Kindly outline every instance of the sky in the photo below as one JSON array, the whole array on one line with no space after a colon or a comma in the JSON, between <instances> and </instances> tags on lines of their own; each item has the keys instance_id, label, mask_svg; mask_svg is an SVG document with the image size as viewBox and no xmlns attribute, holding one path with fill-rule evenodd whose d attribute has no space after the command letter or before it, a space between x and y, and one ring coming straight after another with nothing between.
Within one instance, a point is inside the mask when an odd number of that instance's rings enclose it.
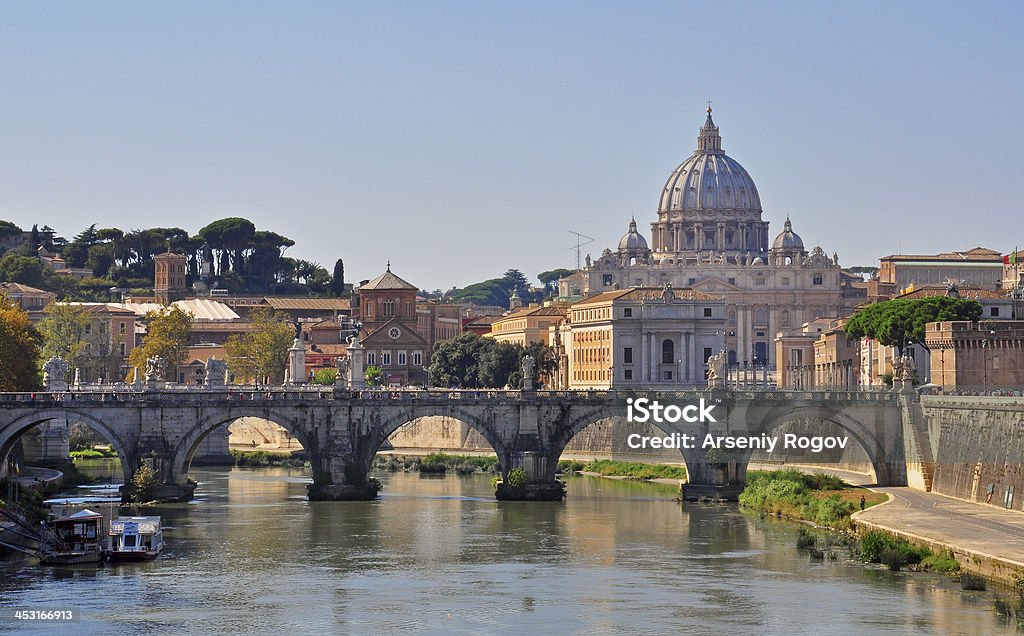
<instances>
[{"instance_id":1,"label":"sky","mask_svg":"<svg viewBox=\"0 0 1024 636\"><path fill-rule=\"evenodd\" d=\"M377 276L391 260L393 272L427 290L461 287L517 267L531 278L544 270L576 266L575 231L595 239L582 254L615 247L633 215L648 238L661 190L671 171L691 153L710 98L726 152L744 166L755 181L773 235L788 215L807 246L838 252L843 266L871 265L891 253L936 253L981 245L1004 252L1024 244L1020 150L1023 145L1024 3L907 2L809 3L533 1L386 2L5 2L0 29L0 217L23 227L48 224L69 239L86 227L182 227L193 233L217 218L240 215L296 241L285 255L319 262L329 270L343 257L349 282Z\"/></svg>"}]
</instances>

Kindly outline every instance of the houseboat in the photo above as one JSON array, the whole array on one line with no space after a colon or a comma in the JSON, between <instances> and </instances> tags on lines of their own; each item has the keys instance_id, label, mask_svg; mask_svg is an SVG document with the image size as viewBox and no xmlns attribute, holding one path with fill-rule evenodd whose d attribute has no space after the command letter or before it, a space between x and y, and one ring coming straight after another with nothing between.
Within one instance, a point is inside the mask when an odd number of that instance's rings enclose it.
<instances>
[{"instance_id":1,"label":"houseboat","mask_svg":"<svg viewBox=\"0 0 1024 636\"><path fill-rule=\"evenodd\" d=\"M70 565L99 563L102 557L103 545L103 516L99 513L86 509L70 515L41 523L39 560L44 565Z\"/></svg>"},{"instance_id":2,"label":"houseboat","mask_svg":"<svg viewBox=\"0 0 1024 636\"><path fill-rule=\"evenodd\" d=\"M107 538L106 555L111 561L145 560L156 558L163 549L164 543L162 535L161 518L157 516L134 516L132 517L119 517L111 523Z\"/></svg>"}]
</instances>

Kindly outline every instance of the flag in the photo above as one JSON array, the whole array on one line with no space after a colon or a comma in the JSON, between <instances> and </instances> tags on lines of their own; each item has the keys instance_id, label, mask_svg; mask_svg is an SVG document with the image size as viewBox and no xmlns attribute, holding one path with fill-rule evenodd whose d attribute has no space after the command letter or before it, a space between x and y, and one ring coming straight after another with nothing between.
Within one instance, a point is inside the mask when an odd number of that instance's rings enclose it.
<instances>
[{"instance_id":1,"label":"flag","mask_svg":"<svg viewBox=\"0 0 1024 636\"><path fill-rule=\"evenodd\" d=\"M1018 250L1016 248L1012 254L1002 256L1002 260L1004 265L1015 264L1017 263L1018 254Z\"/></svg>"}]
</instances>

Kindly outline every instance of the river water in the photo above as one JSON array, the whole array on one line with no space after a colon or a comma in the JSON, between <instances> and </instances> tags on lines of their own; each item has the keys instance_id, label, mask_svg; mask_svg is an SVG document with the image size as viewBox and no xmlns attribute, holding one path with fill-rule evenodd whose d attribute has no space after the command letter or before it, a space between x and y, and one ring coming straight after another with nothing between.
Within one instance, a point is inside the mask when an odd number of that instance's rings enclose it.
<instances>
[{"instance_id":1,"label":"river water","mask_svg":"<svg viewBox=\"0 0 1024 636\"><path fill-rule=\"evenodd\" d=\"M739 512L735 505L678 504L673 487L586 477L570 478L566 503L495 503L487 476L420 476L416 473L381 474L386 487L376 502L305 502L306 470L277 468L193 470L200 483L195 502L160 507L153 513L163 515L168 549L152 563L69 569L41 567L25 562L0 563L0 632L103 634L385 633L411 631L438 633L597 633L646 632L704 634L975 634L1016 633L994 613L991 592L962 592L956 582L937 575L874 570L846 560L815 562L795 548L796 526ZM15 624L9 617L10 608L80 608L82 621L74 625Z\"/></svg>"}]
</instances>

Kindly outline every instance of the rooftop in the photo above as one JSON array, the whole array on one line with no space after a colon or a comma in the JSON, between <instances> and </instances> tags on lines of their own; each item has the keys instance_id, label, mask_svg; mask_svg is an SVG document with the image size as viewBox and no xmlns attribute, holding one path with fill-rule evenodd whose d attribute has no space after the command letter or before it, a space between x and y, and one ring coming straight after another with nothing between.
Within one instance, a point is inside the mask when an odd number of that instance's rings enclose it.
<instances>
[{"instance_id":1,"label":"rooftop","mask_svg":"<svg viewBox=\"0 0 1024 636\"><path fill-rule=\"evenodd\" d=\"M671 291L674 300L705 301L720 301L724 297L709 294L688 288L679 289L655 287L634 287L604 292L575 303L573 307L619 300L638 301L666 301L666 292Z\"/></svg>"}]
</instances>

